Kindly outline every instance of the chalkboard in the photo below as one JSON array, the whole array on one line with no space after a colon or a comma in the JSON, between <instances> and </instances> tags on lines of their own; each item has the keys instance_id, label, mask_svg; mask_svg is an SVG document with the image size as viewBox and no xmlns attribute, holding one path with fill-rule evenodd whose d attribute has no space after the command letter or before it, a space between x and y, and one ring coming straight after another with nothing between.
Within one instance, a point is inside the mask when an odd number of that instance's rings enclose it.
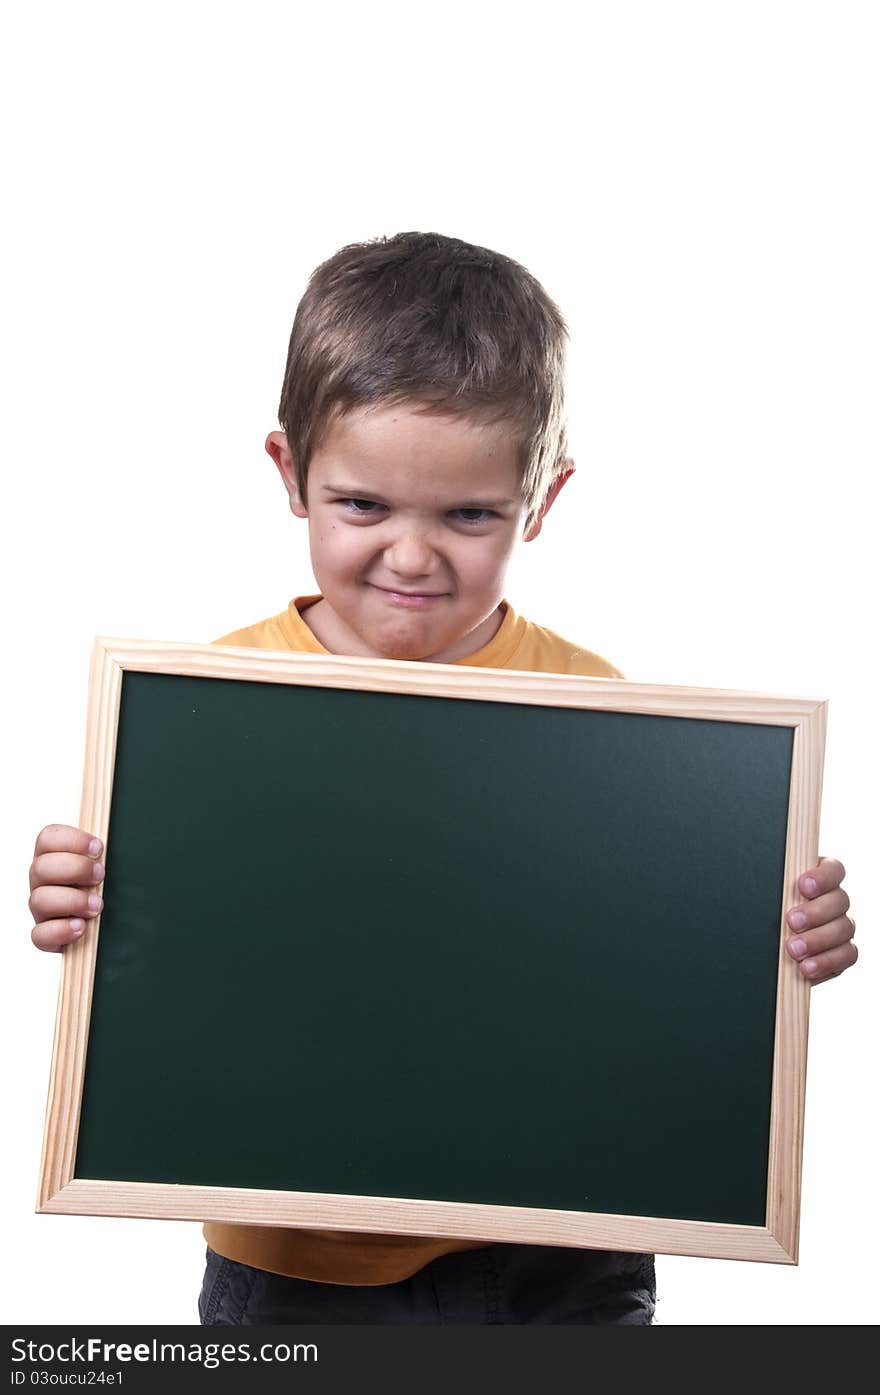
<instances>
[{"instance_id":1,"label":"chalkboard","mask_svg":"<svg viewBox=\"0 0 880 1395\"><path fill-rule=\"evenodd\" d=\"M66 954L39 1203L40 1210L179 1217L724 1255L794 1262L797 1246L808 989L781 948L798 872L815 860L825 714L824 702L449 666L99 640L92 675L83 824L107 838L108 868L100 927Z\"/></svg>"}]
</instances>

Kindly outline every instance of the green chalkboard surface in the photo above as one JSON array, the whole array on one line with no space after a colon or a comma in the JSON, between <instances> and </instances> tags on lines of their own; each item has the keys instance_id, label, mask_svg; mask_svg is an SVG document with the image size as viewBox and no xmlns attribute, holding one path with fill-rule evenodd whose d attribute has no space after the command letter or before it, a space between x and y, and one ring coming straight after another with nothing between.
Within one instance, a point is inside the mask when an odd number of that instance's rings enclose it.
<instances>
[{"instance_id":1,"label":"green chalkboard surface","mask_svg":"<svg viewBox=\"0 0 880 1395\"><path fill-rule=\"evenodd\" d=\"M111 844L75 1173L90 1177L447 1199L760 1224L764 1218L779 910L792 738L785 728L132 673L123 680Z\"/></svg>"},{"instance_id":2,"label":"green chalkboard surface","mask_svg":"<svg viewBox=\"0 0 880 1395\"><path fill-rule=\"evenodd\" d=\"M722 719L610 709L620 682L600 685L605 706L595 704L590 680L559 680L563 697L488 699L282 681L125 669L121 674L103 912L94 967L79 1121L70 1179L449 1203L766 1228L780 950L796 722Z\"/></svg>"}]
</instances>

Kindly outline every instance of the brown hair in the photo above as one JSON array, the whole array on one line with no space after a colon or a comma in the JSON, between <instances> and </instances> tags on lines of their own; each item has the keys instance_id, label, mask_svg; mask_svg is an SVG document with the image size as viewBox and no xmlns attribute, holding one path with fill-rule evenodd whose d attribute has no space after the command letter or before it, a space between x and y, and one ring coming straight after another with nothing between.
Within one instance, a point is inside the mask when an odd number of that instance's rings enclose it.
<instances>
[{"instance_id":1,"label":"brown hair","mask_svg":"<svg viewBox=\"0 0 880 1395\"><path fill-rule=\"evenodd\" d=\"M521 431L523 497L530 522L565 460L564 388L566 325L559 310L535 278L518 263L493 251L434 233L408 232L346 246L314 270L298 307L292 329L279 411L304 501L309 460L334 417L363 404L419 403L425 412L467 416L486 422L508 421Z\"/></svg>"}]
</instances>

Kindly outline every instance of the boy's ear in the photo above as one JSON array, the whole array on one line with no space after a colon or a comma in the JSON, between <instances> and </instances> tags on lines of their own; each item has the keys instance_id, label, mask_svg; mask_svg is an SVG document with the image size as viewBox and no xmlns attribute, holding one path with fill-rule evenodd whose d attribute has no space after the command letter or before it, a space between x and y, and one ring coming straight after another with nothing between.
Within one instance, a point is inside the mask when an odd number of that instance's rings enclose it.
<instances>
[{"instance_id":1,"label":"boy's ear","mask_svg":"<svg viewBox=\"0 0 880 1395\"><path fill-rule=\"evenodd\" d=\"M559 474L553 480L535 517L523 535L523 541L528 542L534 540L540 533L544 517L551 507L562 488L575 472L575 466L572 459L566 459Z\"/></svg>"},{"instance_id":2,"label":"boy's ear","mask_svg":"<svg viewBox=\"0 0 880 1395\"><path fill-rule=\"evenodd\" d=\"M307 517L307 511L300 492L293 460L285 433L281 431L271 431L265 440L265 449L275 463L287 491L291 510L297 516L303 518Z\"/></svg>"}]
</instances>

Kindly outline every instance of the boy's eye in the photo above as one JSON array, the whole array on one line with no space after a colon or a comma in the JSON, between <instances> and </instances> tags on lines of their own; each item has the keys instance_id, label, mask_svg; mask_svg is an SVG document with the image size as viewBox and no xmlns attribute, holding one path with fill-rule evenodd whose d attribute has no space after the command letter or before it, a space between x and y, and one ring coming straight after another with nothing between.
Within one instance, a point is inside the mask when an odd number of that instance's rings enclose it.
<instances>
[{"instance_id":1,"label":"boy's eye","mask_svg":"<svg viewBox=\"0 0 880 1395\"><path fill-rule=\"evenodd\" d=\"M465 507L453 511L463 522L471 524L477 524L484 523L496 516L493 510L474 507L469 508Z\"/></svg>"},{"instance_id":2,"label":"boy's eye","mask_svg":"<svg viewBox=\"0 0 880 1395\"><path fill-rule=\"evenodd\" d=\"M348 511L356 515L363 516L367 516L377 509L381 507L373 501L356 498L349 498L338 500L346 507Z\"/></svg>"}]
</instances>

